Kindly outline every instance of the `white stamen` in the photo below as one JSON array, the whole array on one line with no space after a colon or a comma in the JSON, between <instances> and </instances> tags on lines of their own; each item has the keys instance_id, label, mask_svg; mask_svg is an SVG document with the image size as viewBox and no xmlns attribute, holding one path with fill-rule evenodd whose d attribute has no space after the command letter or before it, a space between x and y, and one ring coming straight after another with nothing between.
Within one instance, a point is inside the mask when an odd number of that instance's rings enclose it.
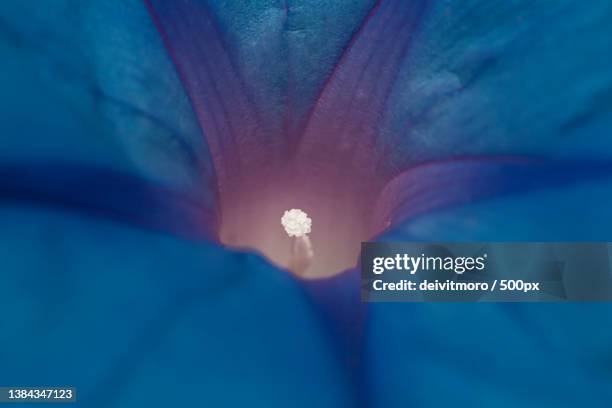
<instances>
[{"instance_id":1,"label":"white stamen","mask_svg":"<svg viewBox=\"0 0 612 408\"><path fill-rule=\"evenodd\" d=\"M312 221L305 212L299 209L292 209L285 211L281 219L281 223L289 237L294 237L292 245L290 261L288 267L292 272L299 276L305 276L307 270L312 262L314 253L311 242L307 234L311 232Z\"/></svg>"},{"instance_id":2,"label":"white stamen","mask_svg":"<svg viewBox=\"0 0 612 408\"><path fill-rule=\"evenodd\" d=\"M285 230L287 234L291 237L300 237L305 235L311 232L312 221L305 212L299 209L291 209L286 211L285 212L281 219L281 223Z\"/></svg>"}]
</instances>

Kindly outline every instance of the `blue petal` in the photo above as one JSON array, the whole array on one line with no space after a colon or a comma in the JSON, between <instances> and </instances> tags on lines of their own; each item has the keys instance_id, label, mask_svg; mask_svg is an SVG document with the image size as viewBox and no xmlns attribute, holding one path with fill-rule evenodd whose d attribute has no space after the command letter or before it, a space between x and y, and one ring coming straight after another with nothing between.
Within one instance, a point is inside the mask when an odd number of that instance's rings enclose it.
<instances>
[{"instance_id":1,"label":"blue petal","mask_svg":"<svg viewBox=\"0 0 612 408\"><path fill-rule=\"evenodd\" d=\"M389 230L380 240L399 241L610 241L612 222L607 215L612 204L612 180L598 164L610 158L612 63L611 5L606 1L514 2L474 1L435 1L398 78L383 124L382 140L391 168L400 173L406 164L460 156L507 155L529 155L552 160L548 175L499 177L499 171L484 171L478 181L462 179L463 169L413 174L412 185L404 184L404 198L419 189L415 207L428 206L426 211L410 208L410 200L403 201L404 211L414 216ZM607 305L526 305L370 304L369 309L367 363L372 405L388 407L423 406L556 406L597 405L611 400L610 344L612 333L607 323L612 308ZM557 165L559 159L582 160L582 166L571 184ZM440 199L454 201L454 207L430 205ZM440 186L439 176L447 181L447 195ZM550 180L533 189L543 177Z\"/></svg>"},{"instance_id":2,"label":"blue petal","mask_svg":"<svg viewBox=\"0 0 612 408\"><path fill-rule=\"evenodd\" d=\"M396 231L404 229L405 225L400 225L405 221L424 216L442 209L483 201L517 196L520 201L528 203L536 202L540 205L538 198L528 194L568 188L573 186L610 180L612 173L612 162L568 160L556 161L537 160L525 158L487 156L489 157L458 158L450 160L427 163L412 167L401 173L387 184L379 196L373 219L373 230L379 231L389 228ZM600 198L600 202L608 202L612 197L603 194ZM514 220L503 218L512 229L515 225ZM584 210L576 205L573 210L578 213ZM472 239L470 235L466 235L464 230L463 239Z\"/></svg>"},{"instance_id":3,"label":"blue petal","mask_svg":"<svg viewBox=\"0 0 612 408\"><path fill-rule=\"evenodd\" d=\"M351 391L332 343L294 280L253 255L231 252L203 243L184 241L171 237L66 214L4 206L0 214L3 244L0 249L4 271L0 288L0 300L3 317L0 322L0 384L77 386L79 405L88 407L125 406L147 406L152 407L209 405L214 406L311 407L353 407Z\"/></svg>"},{"instance_id":4,"label":"blue petal","mask_svg":"<svg viewBox=\"0 0 612 408\"><path fill-rule=\"evenodd\" d=\"M0 3L0 52L3 62L3 74L0 79L3 92L0 109L3 113L2 128L3 141L0 147L0 157L3 163L60 162L79 162L129 174L189 193L205 207L212 205L211 193L202 194L212 175L208 152L176 73L144 6L138 0L105 2L87 1L77 3L61 0L52 3L43 2L34 7L19 1L8 1Z\"/></svg>"},{"instance_id":5,"label":"blue petal","mask_svg":"<svg viewBox=\"0 0 612 408\"><path fill-rule=\"evenodd\" d=\"M369 310L367 365L374 405L383 407L467 405L514 407L597 405L612 398L610 362L611 327L609 323L612 307L607 304L480 304L371 304ZM612 221L608 215L611 201L612 180L608 177L492 199L473 204L438 210L405 222L379 239L392 241L611 241Z\"/></svg>"},{"instance_id":6,"label":"blue petal","mask_svg":"<svg viewBox=\"0 0 612 408\"><path fill-rule=\"evenodd\" d=\"M188 231L192 213L213 214L215 197L210 185L212 174L208 151L177 76L145 7L138 1L39 4L35 9L17 1L0 4L0 52L6 62L1 82L8 96L0 99L3 111L0 180L0 195L3 201L0 257L5 269L0 287L3 316L0 341L0 384L77 386L81 406L194 406L204 401L217 406L353 406L352 382L345 378L345 363L338 358L335 344L304 297L303 290L290 277L255 256L229 252L201 241L185 241L140 227L159 227L165 232ZM111 221L130 222L129 227Z\"/></svg>"},{"instance_id":7,"label":"blue petal","mask_svg":"<svg viewBox=\"0 0 612 408\"><path fill-rule=\"evenodd\" d=\"M258 113L268 134L261 135L265 140L273 139L275 143L283 143L283 138L295 138L319 93L321 87L355 34L365 22L366 17L378 2L374 0L293 0L280 2L275 0L258 0L246 2L239 0L220 1L208 0L197 0L186 2L169 2L152 0L145 2L151 5L153 12L166 34L171 36L182 32L187 42L183 44L170 40L170 48L184 50L191 48L191 55L177 55L177 62L182 66L186 58L208 55L222 43L224 58L231 62L233 74L241 78L242 92L248 97L253 109ZM220 71L226 62L218 60L208 68ZM216 30L211 32L200 22L212 23ZM190 40L206 45L206 47L191 47ZM221 97L228 96L228 90L220 87Z\"/></svg>"},{"instance_id":8,"label":"blue petal","mask_svg":"<svg viewBox=\"0 0 612 408\"><path fill-rule=\"evenodd\" d=\"M612 17L611 2L565 0L553 2L537 2L522 0L502 3L479 0L459 1L451 0L433 2L404 61L388 102L382 126L381 149L386 150L390 168L401 169L405 164L463 155L490 155L525 154L556 158L592 157L609 159L612 152L608 135L612 121L612 27L609 22Z\"/></svg>"},{"instance_id":9,"label":"blue petal","mask_svg":"<svg viewBox=\"0 0 612 408\"><path fill-rule=\"evenodd\" d=\"M462 240L483 241L609 241L612 237L612 219L608 216L612 198L612 181L609 176L597 179L591 178L583 181L545 189L538 189L521 193L430 212L403 223L384 235L381 239L398 240L421 240L458 241Z\"/></svg>"},{"instance_id":10,"label":"blue petal","mask_svg":"<svg viewBox=\"0 0 612 408\"><path fill-rule=\"evenodd\" d=\"M367 363L370 385L372 406L392 408L454 406L535 407L548 406L573 407L582 405L599 406L611 400L610 345L612 333L608 325L611 308L605 305L581 304L562 305L554 304L397 304L375 304L370 308L371 320L369 326Z\"/></svg>"}]
</instances>

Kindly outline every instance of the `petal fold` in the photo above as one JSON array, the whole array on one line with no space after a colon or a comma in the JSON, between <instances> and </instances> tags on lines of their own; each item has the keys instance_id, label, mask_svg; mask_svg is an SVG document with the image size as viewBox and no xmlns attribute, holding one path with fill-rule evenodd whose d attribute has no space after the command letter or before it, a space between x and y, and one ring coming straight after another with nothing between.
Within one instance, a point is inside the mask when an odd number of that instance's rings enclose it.
<instances>
[{"instance_id":1,"label":"petal fold","mask_svg":"<svg viewBox=\"0 0 612 408\"><path fill-rule=\"evenodd\" d=\"M3 244L0 253L4 268L0 290L0 302L3 313L0 341L0 381L4 384L57 384L77 387L79 404L89 407L245 406L254 405L270 407L353 407L350 386L325 330L295 280L252 254L231 252L203 242L188 241L103 220L5 205L0 212Z\"/></svg>"}]
</instances>

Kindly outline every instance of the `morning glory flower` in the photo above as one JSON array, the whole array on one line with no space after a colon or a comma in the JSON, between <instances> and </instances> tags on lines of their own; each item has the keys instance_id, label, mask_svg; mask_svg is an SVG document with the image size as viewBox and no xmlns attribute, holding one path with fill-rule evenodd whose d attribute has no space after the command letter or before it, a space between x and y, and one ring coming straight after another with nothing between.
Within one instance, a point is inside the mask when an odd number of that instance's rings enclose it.
<instances>
[{"instance_id":1,"label":"morning glory flower","mask_svg":"<svg viewBox=\"0 0 612 408\"><path fill-rule=\"evenodd\" d=\"M527 406L544 401L561 406L610 400L608 307L604 305L461 305L361 304L355 263L361 240L464 240L610 240L610 165L611 7L606 1L510 2L432 0L248 1L181 0L63 1L52 2L4 1L0 7L0 51L3 55L0 190L2 197L2 320L0 384L76 386L81 406L144 406L387 407L464 405ZM307 280L288 272L293 243L278 221L286 209L302 209L312 220L312 259Z\"/></svg>"}]
</instances>

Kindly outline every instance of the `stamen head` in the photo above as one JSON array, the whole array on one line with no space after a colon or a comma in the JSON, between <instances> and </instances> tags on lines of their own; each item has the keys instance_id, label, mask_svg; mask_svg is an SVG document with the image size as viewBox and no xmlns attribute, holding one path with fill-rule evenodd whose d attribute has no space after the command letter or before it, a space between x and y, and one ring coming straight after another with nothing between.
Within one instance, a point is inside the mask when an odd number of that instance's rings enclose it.
<instances>
[{"instance_id":1,"label":"stamen head","mask_svg":"<svg viewBox=\"0 0 612 408\"><path fill-rule=\"evenodd\" d=\"M302 236L311 232L312 221L305 212L299 209L291 209L284 212L284 214L281 219L281 223L285 230L287 234L291 237L298 237Z\"/></svg>"}]
</instances>

